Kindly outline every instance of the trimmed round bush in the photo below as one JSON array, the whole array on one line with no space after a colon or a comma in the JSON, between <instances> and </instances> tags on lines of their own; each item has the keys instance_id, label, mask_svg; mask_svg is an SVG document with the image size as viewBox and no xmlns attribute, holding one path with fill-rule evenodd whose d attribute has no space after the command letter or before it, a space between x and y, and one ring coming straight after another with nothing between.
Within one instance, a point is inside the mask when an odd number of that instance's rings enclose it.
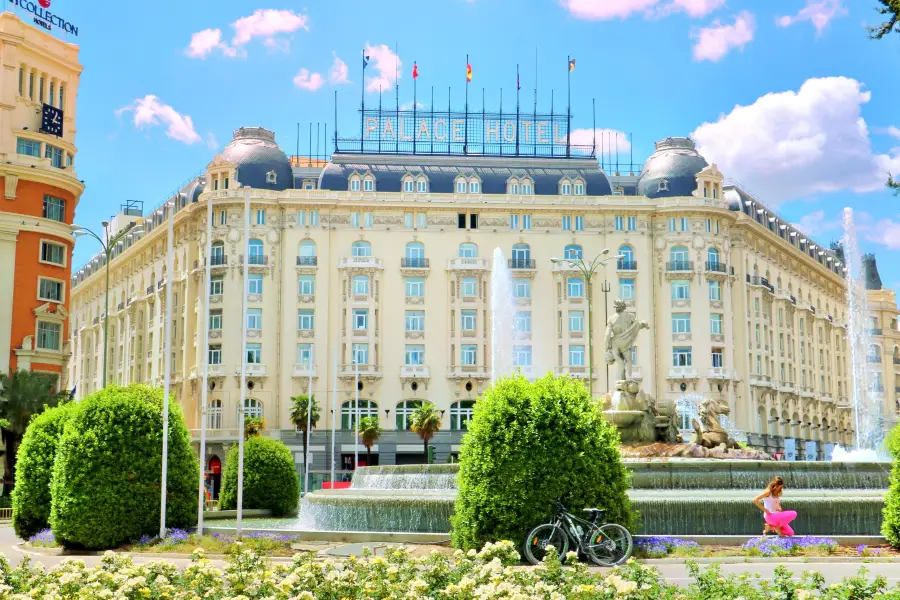
<instances>
[{"instance_id":1,"label":"trimmed round bush","mask_svg":"<svg viewBox=\"0 0 900 600\"><path fill-rule=\"evenodd\" d=\"M51 483L52 505L50 523L57 542L68 548L101 549L114 548L145 535L157 535L160 522L163 391L142 385L108 387L89 396L74 406L59 442ZM185 528L196 523L199 466L190 444L190 438L179 403L170 400L169 423L166 524L172 528Z\"/></svg>"},{"instance_id":2,"label":"trimmed round bush","mask_svg":"<svg viewBox=\"0 0 900 600\"><path fill-rule=\"evenodd\" d=\"M548 375L532 383L521 375L498 381L476 403L460 453L459 489L452 523L452 539L454 546L465 549L478 548L489 542L501 540L523 541L530 529L550 518L558 499L576 516L586 506L606 509L606 520L632 528L634 519L626 491L630 484L630 474L624 467L617 447L619 440L618 431L604 419L598 405L591 400L583 382L573 378Z\"/></svg>"},{"instance_id":3,"label":"trimmed round bush","mask_svg":"<svg viewBox=\"0 0 900 600\"><path fill-rule=\"evenodd\" d=\"M893 429L887 440L887 446L893 459L892 469L889 480L889 488L884 500L882 533L890 544L895 548L900 549L900 425Z\"/></svg>"},{"instance_id":4,"label":"trimmed round bush","mask_svg":"<svg viewBox=\"0 0 900 600\"><path fill-rule=\"evenodd\" d=\"M243 509L269 509L275 517L295 514L299 503L300 486L291 451L281 441L261 436L254 436L245 441L244 448ZM234 510L237 506L237 486L239 451L238 444L233 444L227 454L219 505L222 510Z\"/></svg>"},{"instance_id":5,"label":"trimmed round bush","mask_svg":"<svg viewBox=\"0 0 900 600\"><path fill-rule=\"evenodd\" d=\"M64 425L69 417L72 404L66 404L45 411L35 416L27 428L18 451L16 469L16 483L12 493L12 506L13 510L12 523L18 538L27 539L49 526L51 503L50 483L59 440L62 434Z\"/></svg>"}]
</instances>

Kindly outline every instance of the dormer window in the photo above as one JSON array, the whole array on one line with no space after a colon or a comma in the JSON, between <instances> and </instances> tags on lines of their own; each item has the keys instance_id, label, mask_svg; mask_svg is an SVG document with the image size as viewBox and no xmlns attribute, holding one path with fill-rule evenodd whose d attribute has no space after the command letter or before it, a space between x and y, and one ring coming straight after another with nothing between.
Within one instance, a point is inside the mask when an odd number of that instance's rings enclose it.
<instances>
[{"instance_id":1,"label":"dormer window","mask_svg":"<svg viewBox=\"0 0 900 600\"><path fill-rule=\"evenodd\" d=\"M466 193L467 189L467 183L465 179L461 177L456 179L455 187L456 193L461 194Z\"/></svg>"},{"instance_id":2,"label":"dormer window","mask_svg":"<svg viewBox=\"0 0 900 600\"><path fill-rule=\"evenodd\" d=\"M574 194L577 195L584 195L585 191L584 183L580 180L576 180L574 184Z\"/></svg>"},{"instance_id":3,"label":"dormer window","mask_svg":"<svg viewBox=\"0 0 900 600\"><path fill-rule=\"evenodd\" d=\"M427 181L423 178L419 178L416 183L416 191L419 193L423 193L427 192Z\"/></svg>"},{"instance_id":4,"label":"dormer window","mask_svg":"<svg viewBox=\"0 0 900 600\"><path fill-rule=\"evenodd\" d=\"M526 177L522 180L521 185L521 193L524 195L532 195L532 183L530 179Z\"/></svg>"},{"instance_id":5,"label":"dormer window","mask_svg":"<svg viewBox=\"0 0 900 600\"><path fill-rule=\"evenodd\" d=\"M407 193L412 193L414 190L414 183L412 179L408 178L406 178L403 183L403 191Z\"/></svg>"},{"instance_id":6,"label":"dormer window","mask_svg":"<svg viewBox=\"0 0 900 600\"><path fill-rule=\"evenodd\" d=\"M369 192L373 192L375 187L375 182L373 178L368 175L363 182L363 187L364 191Z\"/></svg>"},{"instance_id":7,"label":"dormer window","mask_svg":"<svg viewBox=\"0 0 900 600\"><path fill-rule=\"evenodd\" d=\"M668 181L664 179L658 182L658 187L657 192L665 192L669 191L668 182Z\"/></svg>"},{"instance_id":8,"label":"dormer window","mask_svg":"<svg viewBox=\"0 0 900 600\"><path fill-rule=\"evenodd\" d=\"M350 178L350 191L354 191L358 192L361 188L361 182L357 175Z\"/></svg>"},{"instance_id":9,"label":"dormer window","mask_svg":"<svg viewBox=\"0 0 900 600\"><path fill-rule=\"evenodd\" d=\"M273 170L272 170L266 173L266 183L269 184L277 184L277 173Z\"/></svg>"},{"instance_id":10,"label":"dormer window","mask_svg":"<svg viewBox=\"0 0 900 600\"><path fill-rule=\"evenodd\" d=\"M474 180L473 180L469 182L469 193L479 193L480 189L480 181Z\"/></svg>"},{"instance_id":11,"label":"dormer window","mask_svg":"<svg viewBox=\"0 0 900 600\"><path fill-rule=\"evenodd\" d=\"M567 180L563 180L560 185L560 195L571 195L572 188L571 183Z\"/></svg>"}]
</instances>

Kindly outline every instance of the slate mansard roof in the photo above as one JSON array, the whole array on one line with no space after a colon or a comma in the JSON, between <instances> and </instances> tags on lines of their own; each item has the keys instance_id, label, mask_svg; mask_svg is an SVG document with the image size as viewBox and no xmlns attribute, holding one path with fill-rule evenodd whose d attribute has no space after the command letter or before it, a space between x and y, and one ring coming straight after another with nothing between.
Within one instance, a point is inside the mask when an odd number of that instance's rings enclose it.
<instances>
[{"instance_id":1,"label":"slate mansard roof","mask_svg":"<svg viewBox=\"0 0 900 600\"><path fill-rule=\"evenodd\" d=\"M655 152L647 159L638 181L637 194L651 198L689 196L697 189L696 175L710 164L697 153L695 143L690 138L672 137L655 143Z\"/></svg>"},{"instance_id":2,"label":"slate mansard roof","mask_svg":"<svg viewBox=\"0 0 900 600\"><path fill-rule=\"evenodd\" d=\"M257 189L264 189L280 191L293 188L293 175L290 160L275 142L275 133L260 127L242 127L234 132L233 139L220 153L223 158L236 165L237 169L236 178L241 184ZM270 172L275 172L275 183L270 183L266 175Z\"/></svg>"}]
</instances>

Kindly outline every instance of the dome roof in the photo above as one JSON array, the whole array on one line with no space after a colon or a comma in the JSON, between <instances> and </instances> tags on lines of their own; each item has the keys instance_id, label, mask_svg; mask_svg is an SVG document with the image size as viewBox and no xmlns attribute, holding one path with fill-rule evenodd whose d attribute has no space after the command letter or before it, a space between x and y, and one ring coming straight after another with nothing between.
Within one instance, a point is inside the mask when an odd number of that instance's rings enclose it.
<instances>
[{"instance_id":1,"label":"dome roof","mask_svg":"<svg viewBox=\"0 0 900 600\"><path fill-rule=\"evenodd\" d=\"M253 188L275 190L279 191L293 188L293 176L290 161L283 151L276 145L274 133L261 127L245 127L234 131L233 140L221 151L221 156L236 165L237 169L236 177L239 183ZM272 172L274 177L268 176Z\"/></svg>"},{"instance_id":2,"label":"dome roof","mask_svg":"<svg viewBox=\"0 0 900 600\"><path fill-rule=\"evenodd\" d=\"M695 143L689 138L679 138L675 137L656 142L656 150L647 160L639 177L637 189L637 194L652 198L682 196L689 196L697 189L696 174L708 166L707 161L695 151Z\"/></svg>"}]
</instances>

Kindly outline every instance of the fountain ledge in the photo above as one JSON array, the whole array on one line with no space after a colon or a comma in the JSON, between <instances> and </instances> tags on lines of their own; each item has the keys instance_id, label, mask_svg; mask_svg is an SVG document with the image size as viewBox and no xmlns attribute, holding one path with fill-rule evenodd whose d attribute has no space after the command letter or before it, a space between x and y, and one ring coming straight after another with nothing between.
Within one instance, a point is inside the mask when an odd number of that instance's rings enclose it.
<instances>
[{"instance_id":1,"label":"fountain ledge","mask_svg":"<svg viewBox=\"0 0 900 600\"><path fill-rule=\"evenodd\" d=\"M416 544L438 544L450 541L450 533L389 532L355 531L326 531L304 530L290 530L274 528L242 528L242 534L259 533L267 533L277 535L286 535L297 536L300 541L352 543L362 543L385 542ZM233 535L236 529L232 527L203 527L204 534L211 535L216 533Z\"/></svg>"}]
</instances>

